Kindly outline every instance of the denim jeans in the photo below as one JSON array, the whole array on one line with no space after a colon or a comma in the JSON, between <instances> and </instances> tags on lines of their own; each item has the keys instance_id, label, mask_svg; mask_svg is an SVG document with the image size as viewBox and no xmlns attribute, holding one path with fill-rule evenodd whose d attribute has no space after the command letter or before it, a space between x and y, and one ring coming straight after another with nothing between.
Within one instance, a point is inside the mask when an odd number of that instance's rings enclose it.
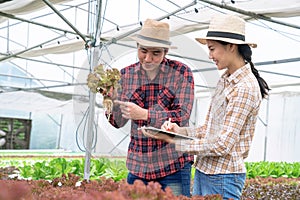
<instances>
[{"instance_id":1,"label":"denim jeans","mask_svg":"<svg viewBox=\"0 0 300 200\"><path fill-rule=\"evenodd\" d=\"M142 180L146 185L150 182L152 181L157 182L161 184L163 191L166 187L170 187L172 190L173 194L177 196L182 195L189 197L190 197L190 191L191 171L191 163L186 163L184 167L179 171L168 176L157 179L151 180L143 179L130 173L129 173L127 177L127 181L129 184L133 184L135 180Z\"/></svg>"},{"instance_id":2,"label":"denim jeans","mask_svg":"<svg viewBox=\"0 0 300 200\"><path fill-rule=\"evenodd\" d=\"M193 196L198 195L203 196L213 194L221 194L224 200L227 199L231 198L235 200L240 199L242 194L242 190L244 186L246 175L245 173L229 174L221 174L211 175L205 174L196 169L195 175L194 177Z\"/></svg>"}]
</instances>

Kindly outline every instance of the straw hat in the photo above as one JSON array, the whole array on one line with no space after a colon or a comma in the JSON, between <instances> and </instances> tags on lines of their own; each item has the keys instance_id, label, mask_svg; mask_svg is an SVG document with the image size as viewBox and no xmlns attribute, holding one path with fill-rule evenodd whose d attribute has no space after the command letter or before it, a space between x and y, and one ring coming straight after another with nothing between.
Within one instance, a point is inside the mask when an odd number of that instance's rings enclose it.
<instances>
[{"instance_id":1,"label":"straw hat","mask_svg":"<svg viewBox=\"0 0 300 200\"><path fill-rule=\"evenodd\" d=\"M156 47L173 48L177 48L173 46L172 47L169 37L170 37L169 24L164 22L157 21L152 19L147 19L144 23L141 30L140 30L139 34L136 35L131 37L133 39L138 43L144 46L151 47Z\"/></svg>"},{"instance_id":2,"label":"straw hat","mask_svg":"<svg viewBox=\"0 0 300 200\"><path fill-rule=\"evenodd\" d=\"M210 22L210 23L206 37L200 38L195 38L196 40L202 44L207 44L207 40L214 40L223 41L234 44L247 44L251 47L256 49L257 45L258 44L246 42L245 39L245 21L241 18L237 16L231 15L219 15L214 17L213 17Z\"/></svg>"}]
</instances>

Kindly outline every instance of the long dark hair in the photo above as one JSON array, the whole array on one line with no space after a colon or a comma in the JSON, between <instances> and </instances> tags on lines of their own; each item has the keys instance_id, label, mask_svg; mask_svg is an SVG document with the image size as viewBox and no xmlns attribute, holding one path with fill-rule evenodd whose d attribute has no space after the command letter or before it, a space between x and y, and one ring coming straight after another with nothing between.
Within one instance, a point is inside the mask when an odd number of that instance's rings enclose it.
<instances>
[{"instance_id":1,"label":"long dark hair","mask_svg":"<svg viewBox=\"0 0 300 200\"><path fill-rule=\"evenodd\" d=\"M252 72L255 76L259 84L261 94L263 98L267 97L268 96L268 92L270 89L268 85L264 79L260 76L258 71L254 66L253 62L252 61L252 51L249 45L245 44L242 44L238 45L238 50L240 54L244 59L244 60L250 64Z\"/></svg>"},{"instance_id":2,"label":"long dark hair","mask_svg":"<svg viewBox=\"0 0 300 200\"><path fill-rule=\"evenodd\" d=\"M244 60L250 64L252 72L256 78L259 84L261 94L263 98L267 97L268 96L268 92L270 89L268 85L264 79L260 76L258 71L254 66L253 62L252 61L252 51L249 45L247 44L238 44L238 51L241 56L242 56ZM222 44L222 45L226 45L230 44L230 43L222 41L216 41L218 42Z\"/></svg>"}]
</instances>

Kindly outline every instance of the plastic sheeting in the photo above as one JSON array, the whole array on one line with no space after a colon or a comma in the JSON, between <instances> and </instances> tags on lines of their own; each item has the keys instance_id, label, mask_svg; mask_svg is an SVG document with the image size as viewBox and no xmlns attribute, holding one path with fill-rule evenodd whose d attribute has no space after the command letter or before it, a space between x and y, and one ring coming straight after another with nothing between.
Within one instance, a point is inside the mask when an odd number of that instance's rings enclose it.
<instances>
[{"instance_id":1,"label":"plastic sheeting","mask_svg":"<svg viewBox=\"0 0 300 200\"><path fill-rule=\"evenodd\" d=\"M254 137L252 145L250 149L249 156L246 160L255 162L264 160L268 161L283 162L300 162L300 147L298 143L300 140L300 112L295 112L295 109L300 106L300 92L280 92L278 93L271 93L269 100L264 99L259 112L259 118L256 125ZM203 124L205 119L205 114L208 108L210 97L203 97L198 99L197 104L199 108L198 113L197 124Z\"/></svg>"},{"instance_id":2,"label":"plastic sheeting","mask_svg":"<svg viewBox=\"0 0 300 200\"><path fill-rule=\"evenodd\" d=\"M233 4L219 1L212 1L211 2L223 5L223 8L229 7L227 8L239 9L249 13L254 13L258 16L263 14L265 19L272 17L280 18L298 16L300 15L300 2L296 0L281 1L277 0L269 1L253 0L251 1L238 1ZM198 12L180 12L176 17L172 17L165 19L170 25L172 31L171 35L183 34L205 29L209 21L212 16L221 12L231 12L225 9L221 10L212 6L208 3L206 3L211 1L194 1L194 2L198 2L193 6ZM121 37L124 35L133 30L137 30L140 26L138 21L123 21L123 19L129 19L129 16L122 18L117 14L116 5L120 5L117 7L124 8L122 4L126 5L130 3L125 1L119 2L109 1L106 9L110 10L114 10L113 16L105 17L107 20L104 24L104 29L101 38L104 41L111 41L116 42L120 36L120 40L128 40L128 37ZM36 12L47 7L43 1L35 0L14 0L0 4L0 22L4 22L11 16L17 15L22 17L27 14ZM34 57L48 54L52 54L82 50L86 47L84 43L72 40L70 40L62 45L55 45L44 48L40 50L33 50L21 55L24 57ZM162 9L160 10L170 10L170 6L178 5L177 9L187 5L193 1L178 1L174 1L174 5L169 5L160 1L152 1L151 3ZM58 5L62 4L75 6L83 2L76 0L51 0L50 2L54 5ZM130 14L138 11L138 7L132 5L132 1L130 2L131 8L126 13ZM253 17L241 14L239 15L247 20L253 20ZM12 50L9 52L13 53L18 52L18 50ZM66 30L71 29L66 26ZM137 10L131 10L135 8ZM172 8L175 10L176 7ZM142 21L146 19L141 19Z\"/></svg>"},{"instance_id":3,"label":"plastic sheeting","mask_svg":"<svg viewBox=\"0 0 300 200\"><path fill-rule=\"evenodd\" d=\"M31 149L47 149L51 148L77 151L84 150L88 107L87 90L85 86L85 82L88 71L88 57L85 51L86 43L75 34L69 33L74 31L58 17L53 20L53 13L42 0L13 0L8 2L0 4L0 31L1 51L0 60L9 57L8 61L25 70L28 74L28 78L39 78L39 82L45 83L44 90L48 90L48 86L54 86L53 82L47 86L45 79L53 79L49 75L54 74L55 79L64 83L68 86L77 83L82 84L72 90L73 98L67 101L49 98L34 92L24 92L22 87L18 88L11 88L1 85L0 104L0 116L29 118L33 120ZM283 88L280 93L271 95L269 105L270 110L266 111L266 105L262 106L260 116L263 122L268 122L266 127L262 122L258 122L252 149L248 160L262 160L299 161L299 149L294 141L299 141L299 115L295 110L299 105L299 93L286 93L287 89ZM104 61L110 64L116 62L119 68L126 65L124 60L119 62L125 54L131 51L134 44L125 37L128 33L132 34L140 28L140 23L148 17L150 12L152 18L161 18L185 6L194 1L147 1L129 1L110 0L103 4L103 27L101 37L103 44L99 61ZM178 42L185 33L191 34L196 31L205 29L211 16L216 13L233 12L210 5L201 1L195 1L196 4L175 14L163 19L171 24L172 38L180 47L174 54L181 56L196 70L202 70L201 74L196 72L198 85L204 85L213 86L218 76L217 70L211 70L214 66L209 60L201 48L194 40L190 39L194 43ZM101 108L97 106L94 127L96 135L93 135L93 152L112 155L125 155L127 151L128 135L128 126L118 130L109 125L104 116ZM300 15L300 0L276 1L253 0L249 1L237 1L233 4L228 1L214 1L218 4L222 2L231 7L271 17L284 18ZM88 23L95 23L95 21L87 21L87 0L52 0L53 5L59 9L84 35L87 31ZM266 36L276 48L276 52L268 51L261 53L264 59L279 59L278 53L289 50L291 54L298 56L297 48L292 49L290 43L279 44L283 41L282 31L279 37ZM206 105L209 100L209 94L200 90L195 108L192 121L199 124L206 114ZM296 82L298 68L289 68L288 73L294 74ZM242 15L251 24L255 21L253 17ZM266 30L258 30L249 37L255 37ZM279 71L276 66L265 66L269 70ZM16 74L7 73L7 80ZM52 68L57 68L60 73L51 72ZM44 24L50 27L36 25L29 22ZM27 33L18 34L20 30L27 30ZM81 52L71 56L70 52ZM29 59L36 58L40 63ZM278 76L270 78L276 81ZM125 13L126 17L119 16ZM3 78L6 74L0 74ZM196 62L195 58L201 60ZM71 12L66 11L72 8ZM260 44L259 48L265 44ZM19 56L10 56L16 54Z\"/></svg>"}]
</instances>

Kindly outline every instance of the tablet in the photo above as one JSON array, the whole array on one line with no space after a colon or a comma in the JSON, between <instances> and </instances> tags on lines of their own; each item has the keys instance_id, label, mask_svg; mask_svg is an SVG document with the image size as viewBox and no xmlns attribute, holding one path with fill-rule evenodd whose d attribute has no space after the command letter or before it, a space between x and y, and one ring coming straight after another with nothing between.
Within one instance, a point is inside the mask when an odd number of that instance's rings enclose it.
<instances>
[{"instance_id":1,"label":"tablet","mask_svg":"<svg viewBox=\"0 0 300 200\"><path fill-rule=\"evenodd\" d=\"M185 135L183 135L173 132L165 130L160 129L153 127L141 127L143 128L138 128L138 130L145 129L143 130L150 131L158 133L166 134L172 137L174 137L182 139L197 139L197 138Z\"/></svg>"}]
</instances>

